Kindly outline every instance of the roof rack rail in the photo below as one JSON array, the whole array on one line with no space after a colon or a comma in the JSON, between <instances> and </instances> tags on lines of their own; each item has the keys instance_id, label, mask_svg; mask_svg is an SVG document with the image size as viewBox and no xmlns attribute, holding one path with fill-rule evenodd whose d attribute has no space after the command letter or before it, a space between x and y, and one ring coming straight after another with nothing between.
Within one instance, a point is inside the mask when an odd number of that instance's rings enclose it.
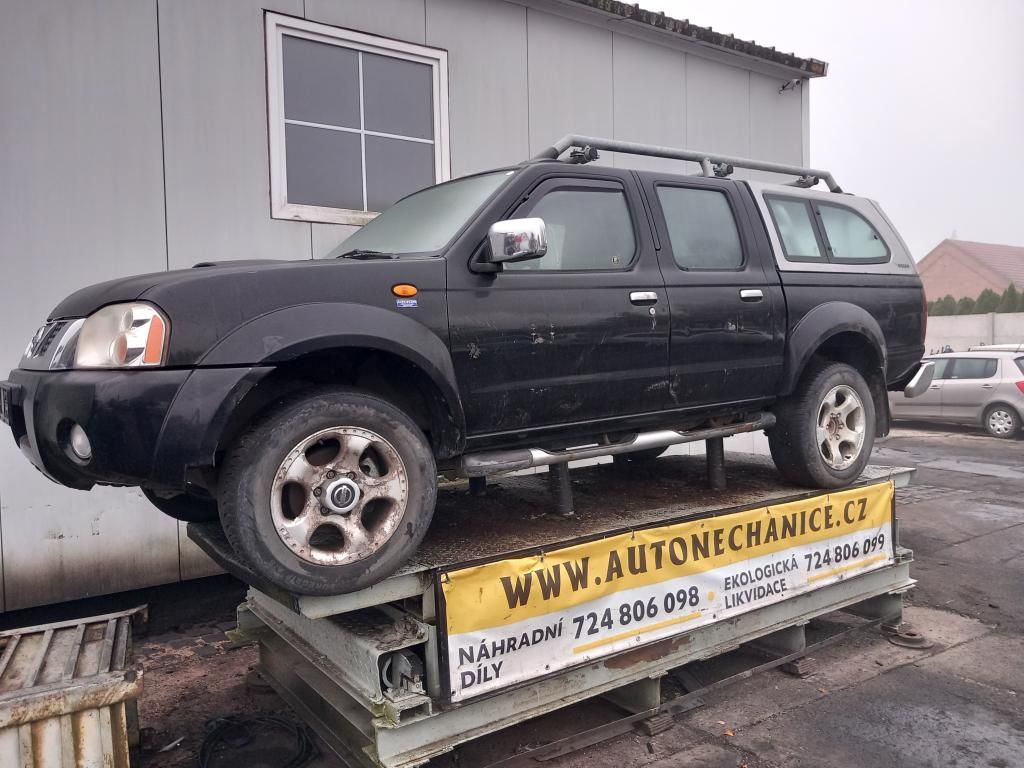
<instances>
[{"instance_id":1,"label":"roof rack rail","mask_svg":"<svg viewBox=\"0 0 1024 768\"><path fill-rule=\"evenodd\" d=\"M701 167L701 175L723 177L730 175L736 167L796 176L793 186L806 187L812 186L819 181L824 181L831 192L840 194L842 190L829 171L690 150L609 139L569 134L563 137L550 147L537 154L534 159L557 159L569 148L580 148L572 154L572 162L585 163L597 159L597 150L697 162Z\"/></svg>"}]
</instances>

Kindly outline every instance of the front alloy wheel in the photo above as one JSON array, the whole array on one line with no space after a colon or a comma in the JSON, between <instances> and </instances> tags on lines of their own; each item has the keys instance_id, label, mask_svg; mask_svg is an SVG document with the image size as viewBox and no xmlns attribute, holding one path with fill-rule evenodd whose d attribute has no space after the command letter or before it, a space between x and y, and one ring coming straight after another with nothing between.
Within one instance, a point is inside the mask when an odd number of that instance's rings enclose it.
<instances>
[{"instance_id":1,"label":"front alloy wheel","mask_svg":"<svg viewBox=\"0 0 1024 768\"><path fill-rule=\"evenodd\" d=\"M344 388L324 388L298 393L268 412L227 452L218 485L218 501L223 530L238 557L264 579L289 592L312 595L334 595L363 589L389 576L409 559L427 531L436 499L437 472L431 446L415 422L402 410L370 393Z\"/></svg>"},{"instance_id":2,"label":"front alloy wheel","mask_svg":"<svg viewBox=\"0 0 1024 768\"><path fill-rule=\"evenodd\" d=\"M375 551L394 534L406 511L409 490L405 464L395 448L378 433L366 429L339 426L321 430L299 442L282 461L276 474L271 492L271 515L277 532L283 542L300 558L312 564L338 566L364 559Z\"/></svg>"}]
</instances>

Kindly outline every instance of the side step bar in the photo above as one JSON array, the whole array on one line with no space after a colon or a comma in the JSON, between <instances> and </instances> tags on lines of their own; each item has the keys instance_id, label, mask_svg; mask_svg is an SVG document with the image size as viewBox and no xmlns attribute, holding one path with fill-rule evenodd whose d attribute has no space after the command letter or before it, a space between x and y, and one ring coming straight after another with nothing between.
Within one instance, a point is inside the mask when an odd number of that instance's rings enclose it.
<instances>
[{"instance_id":1,"label":"side step bar","mask_svg":"<svg viewBox=\"0 0 1024 768\"><path fill-rule=\"evenodd\" d=\"M754 419L725 426L690 431L662 430L636 434L631 440L611 444L593 445L556 451L550 451L538 448L529 448L468 454L462 457L461 474L467 477L482 477L493 474L556 464L562 464L577 460L594 458L717 438L722 438L736 434L769 429L775 425L776 420L773 414L764 412L757 415Z\"/></svg>"}]
</instances>

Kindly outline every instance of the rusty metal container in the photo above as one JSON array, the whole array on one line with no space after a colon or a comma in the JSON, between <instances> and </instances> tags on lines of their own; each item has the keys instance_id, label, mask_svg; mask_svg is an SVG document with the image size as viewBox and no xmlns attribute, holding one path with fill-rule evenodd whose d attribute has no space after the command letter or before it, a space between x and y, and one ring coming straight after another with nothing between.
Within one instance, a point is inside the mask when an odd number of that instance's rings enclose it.
<instances>
[{"instance_id":1,"label":"rusty metal container","mask_svg":"<svg viewBox=\"0 0 1024 768\"><path fill-rule=\"evenodd\" d=\"M120 768L130 766L129 750L138 740L136 701L142 691L142 669L132 658L132 624L144 616L144 608L124 612L0 632L0 766L7 768Z\"/></svg>"}]
</instances>

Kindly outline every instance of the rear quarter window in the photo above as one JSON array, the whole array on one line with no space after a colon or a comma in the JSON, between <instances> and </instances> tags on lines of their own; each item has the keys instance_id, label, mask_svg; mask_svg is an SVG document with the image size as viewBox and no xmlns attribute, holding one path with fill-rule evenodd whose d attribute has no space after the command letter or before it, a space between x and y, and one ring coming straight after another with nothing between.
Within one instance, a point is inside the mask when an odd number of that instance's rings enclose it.
<instances>
[{"instance_id":1,"label":"rear quarter window","mask_svg":"<svg viewBox=\"0 0 1024 768\"><path fill-rule=\"evenodd\" d=\"M816 204L816 208L827 240L830 259L835 262L852 263L883 263L888 261L890 256L889 248L872 225L858 213L848 208L827 204Z\"/></svg>"},{"instance_id":2,"label":"rear quarter window","mask_svg":"<svg viewBox=\"0 0 1024 768\"><path fill-rule=\"evenodd\" d=\"M952 379L985 379L993 377L997 370L998 364L996 359L978 358L957 358L953 370Z\"/></svg>"},{"instance_id":3,"label":"rear quarter window","mask_svg":"<svg viewBox=\"0 0 1024 768\"><path fill-rule=\"evenodd\" d=\"M786 260L793 262L824 262L846 265L882 264L891 261L891 250L875 227L859 212L847 206L817 199L789 197L772 194L765 197Z\"/></svg>"},{"instance_id":4,"label":"rear quarter window","mask_svg":"<svg viewBox=\"0 0 1024 768\"><path fill-rule=\"evenodd\" d=\"M1015 363L1020 370L1023 375L1024 373L1024 357L1020 357L1015 359Z\"/></svg>"}]
</instances>

